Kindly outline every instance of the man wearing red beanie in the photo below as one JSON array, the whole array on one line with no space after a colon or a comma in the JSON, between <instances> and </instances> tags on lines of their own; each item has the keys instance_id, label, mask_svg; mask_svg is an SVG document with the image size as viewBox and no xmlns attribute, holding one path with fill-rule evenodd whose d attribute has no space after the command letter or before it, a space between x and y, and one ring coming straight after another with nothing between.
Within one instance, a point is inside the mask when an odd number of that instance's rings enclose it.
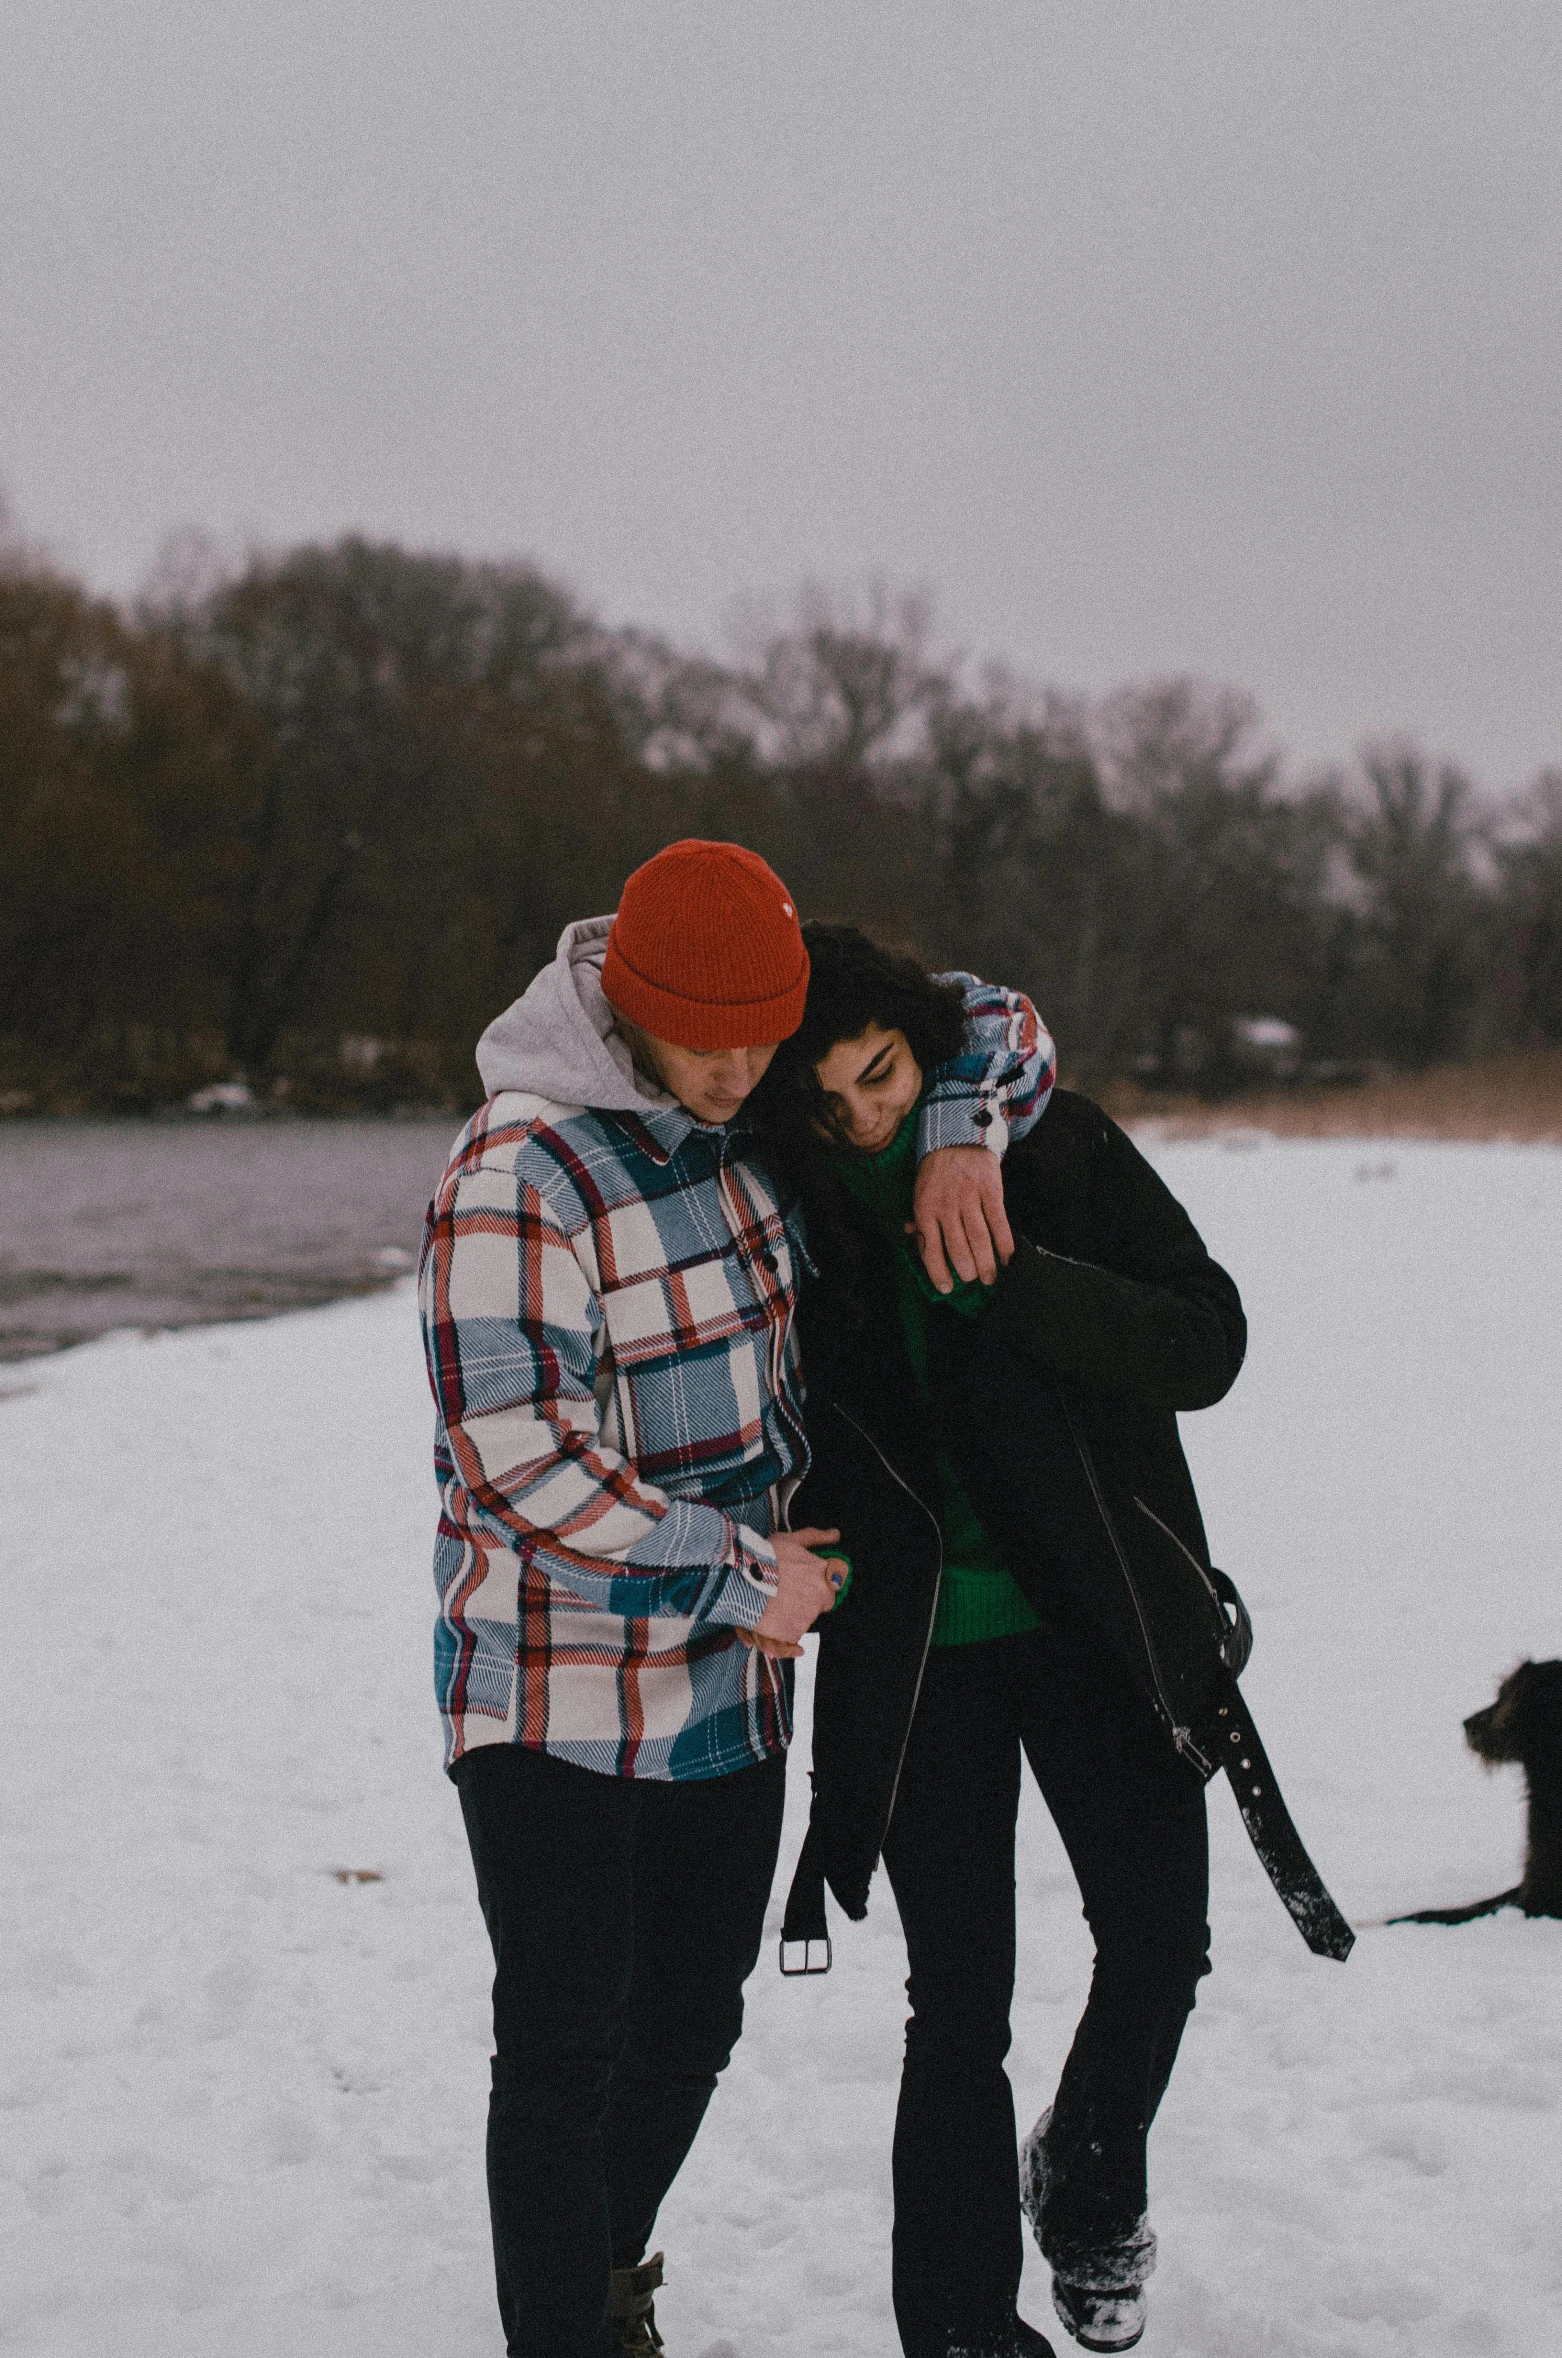
<instances>
[{"instance_id":1,"label":"man wearing red beanie","mask_svg":"<svg viewBox=\"0 0 1562 2358\"><path fill-rule=\"evenodd\" d=\"M460 1136L430 1209L419 1278L426 1350L437 1409L436 1684L496 1967L488 2180L499 2303L510 2358L592 2358L661 2348L652 2306L662 2258L644 2259L658 2208L692 2141L741 2026L743 1985L757 1957L780 1834L793 1653L834 1596L833 1532L785 1530L783 1501L806 1464L793 1326L793 1242L739 1117L776 1047L802 1021L809 967L793 899L764 861L738 845L688 841L669 846L628 879L617 914L568 927L554 961L482 1036L477 1059L489 1098ZM1026 999L969 982L965 1052L928 1090L918 1217L963 1275L991 1272L1002 1207L990 1148L1037 1118L1052 1083L1050 1044Z\"/></svg>"}]
</instances>

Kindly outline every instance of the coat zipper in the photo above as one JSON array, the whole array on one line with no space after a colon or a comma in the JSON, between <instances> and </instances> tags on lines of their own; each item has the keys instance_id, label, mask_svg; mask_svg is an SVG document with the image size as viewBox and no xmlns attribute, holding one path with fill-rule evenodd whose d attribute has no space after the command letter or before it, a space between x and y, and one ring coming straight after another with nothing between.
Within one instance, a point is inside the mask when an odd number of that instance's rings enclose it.
<instances>
[{"instance_id":1,"label":"coat zipper","mask_svg":"<svg viewBox=\"0 0 1562 2358\"><path fill-rule=\"evenodd\" d=\"M1178 1722L1163 1687L1146 1617L1124 1550L1104 1500L1093 1461L1080 1436L1068 1398L1060 1395L1076 1448L1087 1477L1099 1515L1111 1543L1138 1618L1152 1682L1176 1750L1207 1777L1214 1773L1214 1765L1195 1743L1191 1730Z\"/></svg>"},{"instance_id":2,"label":"coat zipper","mask_svg":"<svg viewBox=\"0 0 1562 2358\"><path fill-rule=\"evenodd\" d=\"M1227 1636L1238 1637L1241 1627L1240 1620L1234 1622L1228 1618L1226 1606L1206 1567L1169 1526L1135 1494L1135 1506L1172 1541L1198 1573L1206 1588L1223 1632L1220 1649L1222 1658L1230 1669L1230 1663L1225 1650Z\"/></svg>"},{"instance_id":3,"label":"coat zipper","mask_svg":"<svg viewBox=\"0 0 1562 2358\"><path fill-rule=\"evenodd\" d=\"M1169 1526L1135 1494L1134 1505L1168 1537L1196 1570L1224 1623L1225 1615L1218 1592L1206 1569L1195 1555Z\"/></svg>"},{"instance_id":4,"label":"coat zipper","mask_svg":"<svg viewBox=\"0 0 1562 2358\"><path fill-rule=\"evenodd\" d=\"M938 1556L938 1584L927 1623L911 1706L906 1721L879 1846L880 1853L892 1820L911 1730L925 1674L937 1612L943 1572L943 1535L936 1516L897 1471L872 1437L839 1403L834 1402L835 1409L868 1445L892 1479L919 1508L933 1525Z\"/></svg>"}]
</instances>

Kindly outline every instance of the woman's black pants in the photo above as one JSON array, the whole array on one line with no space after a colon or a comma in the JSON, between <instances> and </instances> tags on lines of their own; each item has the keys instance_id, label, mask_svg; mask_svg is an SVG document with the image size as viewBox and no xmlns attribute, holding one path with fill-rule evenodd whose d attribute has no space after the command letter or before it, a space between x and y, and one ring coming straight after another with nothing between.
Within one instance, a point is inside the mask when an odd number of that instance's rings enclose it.
<instances>
[{"instance_id":1,"label":"woman's black pants","mask_svg":"<svg viewBox=\"0 0 1562 2358\"><path fill-rule=\"evenodd\" d=\"M757 1958L779 1842L784 1800L785 1756L720 1777L683 1783L619 1780L510 1744L468 1754L454 1770L496 1968L487 2175L500 2313L511 2358L608 2358L610 2269L641 2260L660 2204L687 2153L742 2026L742 1987Z\"/></svg>"},{"instance_id":2,"label":"woman's black pants","mask_svg":"<svg viewBox=\"0 0 1562 2358\"><path fill-rule=\"evenodd\" d=\"M1014 2311L1022 2264L1014 2105L1005 2067L1016 1954L1014 1850L1023 1751L1070 1856L1097 1951L1089 1999L1064 2068L1047 2129L1040 2243L1056 2274L1096 2285L1143 2280L1154 2252L1147 2225L1146 2143L1208 1955L1206 1821L1202 1786L1176 1756L1146 1702L1083 1641L1050 1629L930 1653L883 1856L907 1940L911 2008L894 2143L893 2301L906 2358L930 2358L1000 2340Z\"/></svg>"}]
</instances>

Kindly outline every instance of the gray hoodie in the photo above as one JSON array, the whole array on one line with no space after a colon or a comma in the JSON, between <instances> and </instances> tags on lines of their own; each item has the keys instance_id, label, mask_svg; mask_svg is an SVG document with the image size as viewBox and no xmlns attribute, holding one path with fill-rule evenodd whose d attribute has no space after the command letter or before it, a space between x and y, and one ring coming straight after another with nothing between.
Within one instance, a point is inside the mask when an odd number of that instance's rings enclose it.
<instances>
[{"instance_id":1,"label":"gray hoodie","mask_svg":"<svg viewBox=\"0 0 1562 2358\"><path fill-rule=\"evenodd\" d=\"M554 961L535 976L521 997L490 1023L477 1044L476 1061L487 1094L520 1090L560 1105L642 1114L680 1110L677 1100L638 1073L601 985L601 973L612 916L599 916L570 924L560 938Z\"/></svg>"}]
</instances>

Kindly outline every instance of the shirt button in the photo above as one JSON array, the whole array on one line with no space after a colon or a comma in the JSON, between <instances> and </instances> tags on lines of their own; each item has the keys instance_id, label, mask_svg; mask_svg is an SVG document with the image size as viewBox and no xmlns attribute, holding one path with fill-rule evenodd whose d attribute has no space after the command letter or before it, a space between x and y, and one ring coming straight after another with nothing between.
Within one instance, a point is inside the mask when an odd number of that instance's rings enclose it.
<instances>
[{"instance_id":1,"label":"shirt button","mask_svg":"<svg viewBox=\"0 0 1562 2358\"><path fill-rule=\"evenodd\" d=\"M990 1111L985 1108L981 1108L975 1113L973 1118L975 1125L980 1128L984 1128L990 1125L993 1117Z\"/></svg>"},{"instance_id":2,"label":"shirt button","mask_svg":"<svg viewBox=\"0 0 1562 2358\"><path fill-rule=\"evenodd\" d=\"M767 1249L761 1255L762 1266L769 1272L775 1273L779 1266L777 1256Z\"/></svg>"}]
</instances>

